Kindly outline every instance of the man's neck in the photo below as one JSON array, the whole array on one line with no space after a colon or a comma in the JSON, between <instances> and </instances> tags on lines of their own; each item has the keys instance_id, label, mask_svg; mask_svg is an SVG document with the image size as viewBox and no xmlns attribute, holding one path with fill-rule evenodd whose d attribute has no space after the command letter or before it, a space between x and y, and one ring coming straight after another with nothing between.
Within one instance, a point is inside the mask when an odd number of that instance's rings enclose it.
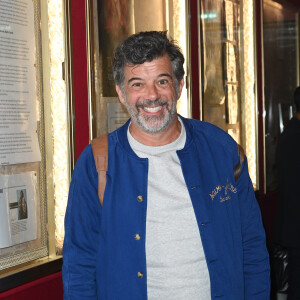
<instances>
[{"instance_id":1,"label":"man's neck","mask_svg":"<svg viewBox=\"0 0 300 300\"><path fill-rule=\"evenodd\" d=\"M160 132L154 133L149 133L142 130L140 128L138 125L132 122L129 128L129 130L132 136L139 142L145 145L152 146L161 146L166 145L173 142L174 141L178 138L181 132L181 124L177 116L172 123L170 123L168 127Z\"/></svg>"}]
</instances>

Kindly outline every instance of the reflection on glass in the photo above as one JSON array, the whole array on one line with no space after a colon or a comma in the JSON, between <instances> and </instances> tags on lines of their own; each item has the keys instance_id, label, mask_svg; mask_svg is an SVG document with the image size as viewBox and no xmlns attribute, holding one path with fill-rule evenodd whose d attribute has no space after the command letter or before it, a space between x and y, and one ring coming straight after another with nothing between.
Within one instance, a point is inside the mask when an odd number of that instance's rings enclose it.
<instances>
[{"instance_id":1,"label":"reflection on glass","mask_svg":"<svg viewBox=\"0 0 300 300\"><path fill-rule=\"evenodd\" d=\"M203 71L204 103L210 106L214 105L218 106L223 105L225 101L223 57L222 48L222 35L223 37L222 28L222 8L220 0L207 1L201 0L201 24L202 30L201 34L203 49L202 47L203 61ZM208 112L204 104L204 119L209 120Z\"/></svg>"},{"instance_id":2,"label":"reflection on glass","mask_svg":"<svg viewBox=\"0 0 300 300\"><path fill-rule=\"evenodd\" d=\"M201 8L202 75L203 96L202 101L203 115L203 119L216 125L226 131L239 143L244 147L248 158L250 176L256 189L256 179L257 175L256 160L256 118L255 114L256 102L256 98L254 92L254 64L253 19L253 0L228 1L226 0L200 0Z\"/></svg>"},{"instance_id":3,"label":"reflection on glass","mask_svg":"<svg viewBox=\"0 0 300 300\"><path fill-rule=\"evenodd\" d=\"M113 54L115 49L121 41L128 37L130 34L134 33L134 20L131 15L133 4L133 0L100 0L98 4L99 42L99 58L101 74L100 76L101 84L101 95L104 97L116 97L117 95L115 90L115 86L113 78L112 69Z\"/></svg>"},{"instance_id":4,"label":"reflection on glass","mask_svg":"<svg viewBox=\"0 0 300 300\"><path fill-rule=\"evenodd\" d=\"M238 86L233 84L228 84L227 87L227 97L228 101L227 116L227 123L230 124L237 124L238 120ZM238 136L236 140L239 144L240 142L240 137Z\"/></svg>"},{"instance_id":5,"label":"reflection on glass","mask_svg":"<svg viewBox=\"0 0 300 300\"><path fill-rule=\"evenodd\" d=\"M275 190L277 186L275 159L278 138L285 125L292 115L291 108L293 104L293 93L297 85L298 54L297 47L297 11L300 7L297 8L287 1L282 4L269 0L263 0L263 35L265 83L265 133L266 155L266 188L267 192Z\"/></svg>"},{"instance_id":6,"label":"reflection on glass","mask_svg":"<svg viewBox=\"0 0 300 300\"><path fill-rule=\"evenodd\" d=\"M152 0L150 6L148 1L132 0L91 0L89 9L91 21L90 32L89 34L92 40L88 44L92 45L90 57L91 70L89 71L92 82L89 83L91 90L92 136L98 136L116 128L114 126L120 126L126 121L115 90L115 86L112 73L112 63L114 50L120 42L132 34L138 32L155 30L168 32L169 37L175 40L182 50L187 60L186 49L186 0L169 0L165 1L157 0ZM190 116L190 110L187 89L183 89L182 95L178 102L178 110L180 114L186 117ZM116 118L117 112L121 113L122 117ZM185 70L187 74L186 63Z\"/></svg>"}]
</instances>

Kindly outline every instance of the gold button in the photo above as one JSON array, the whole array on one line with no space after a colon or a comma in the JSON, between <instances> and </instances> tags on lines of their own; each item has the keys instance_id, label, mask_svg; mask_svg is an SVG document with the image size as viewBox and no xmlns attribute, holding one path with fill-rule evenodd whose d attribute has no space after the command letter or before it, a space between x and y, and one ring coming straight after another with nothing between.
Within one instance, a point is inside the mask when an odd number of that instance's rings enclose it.
<instances>
[{"instance_id":1,"label":"gold button","mask_svg":"<svg viewBox=\"0 0 300 300\"><path fill-rule=\"evenodd\" d=\"M134 238L136 239L134 240L140 240L141 238L141 237L139 234L135 234Z\"/></svg>"},{"instance_id":2,"label":"gold button","mask_svg":"<svg viewBox=\"0 0 300 300\"><path fill-rule=\"evenodd\" d=\"M143 198L140 194L137 198L138 202L143 202Z\"/></svg>"},{"instance_id":3,"label":"gold button","mask_svg":"<svg viewBox=\"0 0 300 300\"><path fill-rule=\"evenodd\" d=\"M143 277L143 273L142 272L138 272L138 274L137 272L138 278L142 278Z\"/></svg>"}]
</instances>

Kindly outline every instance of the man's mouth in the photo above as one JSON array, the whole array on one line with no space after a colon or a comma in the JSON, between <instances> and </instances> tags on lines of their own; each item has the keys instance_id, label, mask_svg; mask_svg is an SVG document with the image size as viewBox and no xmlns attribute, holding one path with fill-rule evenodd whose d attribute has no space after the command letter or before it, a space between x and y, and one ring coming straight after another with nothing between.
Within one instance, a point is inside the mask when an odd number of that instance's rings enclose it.
<instances>
[{"instance_id":1,"label":"man's mouth","mask_svg":"<svg viewBox=\"0 0 300 300\"><path fill-rule=\"evenodd\" d=\"M145 106L142 108L147 112L151 113L155 113L161 110L163 106L157 106L153 107Z\"/></svg>"}]
</instances>

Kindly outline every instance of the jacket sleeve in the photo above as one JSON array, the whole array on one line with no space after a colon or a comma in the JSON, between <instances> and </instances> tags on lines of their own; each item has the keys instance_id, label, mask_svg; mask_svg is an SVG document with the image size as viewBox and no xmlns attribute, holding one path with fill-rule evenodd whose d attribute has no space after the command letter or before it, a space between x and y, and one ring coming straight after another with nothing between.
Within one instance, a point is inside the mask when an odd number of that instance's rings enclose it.
<instances>
[{"instance_id":1,"label":"jacket sleeve","mask_svg":"<svg viewBox=\"0 0 300 300\"><path fill-rule=\"evenodd\" d=\"M75 167L73 174L69 192L68 202L65 220L65 236L63 250L63 266L62 270L64 291L64 299L97 299L96 273L96 260L98 248L98 240L101 215L101 207L98 198L97 187L98 189L98 177L91 148L89 145L81 155Z\"/></svg>"},{"instance_id":2,"label":"jacket sleeve","mask_svg":"<svg viewBox=\"0 0 300 300\"><path fill-rule=\"evenodd\" d=\"M270 275L269 258L266 246L265 234L262 222L260 210L255 196L252 183L248 173L247 160L245 156L241 174L237 182L241 212L243 248L243 260L245 300L269 300L270 286Z\"/></svg>"}]
</instances>

